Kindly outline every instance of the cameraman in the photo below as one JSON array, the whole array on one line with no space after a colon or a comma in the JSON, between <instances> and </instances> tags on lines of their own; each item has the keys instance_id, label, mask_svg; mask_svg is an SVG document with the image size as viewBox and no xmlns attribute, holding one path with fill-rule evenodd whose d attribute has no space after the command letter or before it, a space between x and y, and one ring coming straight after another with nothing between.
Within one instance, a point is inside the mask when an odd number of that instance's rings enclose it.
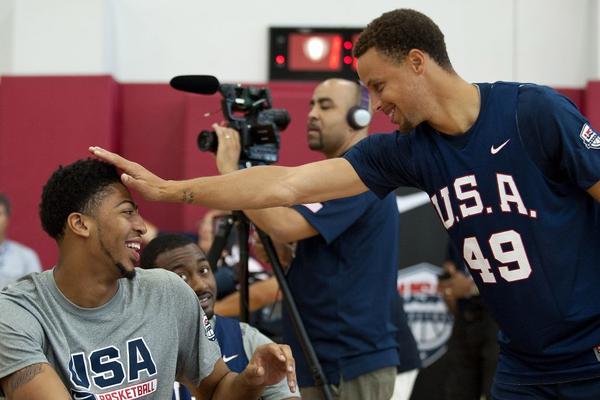
<instances>
[{"instance_id":1,"label":"cameraman","mask_svg":"<svg viewBox=\"0 0 600 400\"><path fill-rule=\"evenodd\" d=\"M287 274L288 283L307 332L336 399L388 400L392 395L399 359L392 305L396 296L396 278L398 262L398 247L389 243L398 243L399 219L394 193L380 201L371 191L356 196L313 204L244 211L253 222L278 242L298 242L296 253ZM354 111L364 96L367 104L361 105L368 110L368 96L356 82L338 79L329 79L317 86L312 97L308 117L308 144L311 150L319 151L328 158L340 157L354 145L367 136L367 127L356 126ZM294 334L288 315L284 314L283 338L291 346L297 362L297 376L303 399L322 399L321 390L315 386L297 339ZM241 146L238 132L232 129L214 125L218 138L217 167L222 175L237 170Z\"/></svg>"}]
</instances>

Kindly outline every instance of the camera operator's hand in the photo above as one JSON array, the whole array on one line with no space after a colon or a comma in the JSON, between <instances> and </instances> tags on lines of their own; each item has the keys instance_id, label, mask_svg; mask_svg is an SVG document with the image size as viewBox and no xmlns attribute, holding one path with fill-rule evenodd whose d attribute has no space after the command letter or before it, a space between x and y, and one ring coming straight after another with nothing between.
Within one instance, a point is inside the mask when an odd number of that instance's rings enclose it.
<instances>
[{"instance_id":1,"label":"camera operator's hand","mask_svg":"<svg viewBox=\"0 0 600 400\"><path fill-rule=\"evenodd\" d=\"M241 149L239 133L234 129L222 126L214 123L212 126L218 138L218 145L216 155L217 168L221 174L226 174L237 170L238 167Z\"/></svg>"},{"instance_id":2,"label":"camera operator's hand","mask_svg":"<svg viewBox=\"0 0 600 400\"><path fill-rule=\"evenodd\" d=\"M438 282L438 291L442 296L451 312L455 313L457 309L457 299L467 298L477 293L477 288L472 279L457 269L454 263L450 262L444 262L444 269L447 274L446 278Z\"/></svg>"}]
</instances>

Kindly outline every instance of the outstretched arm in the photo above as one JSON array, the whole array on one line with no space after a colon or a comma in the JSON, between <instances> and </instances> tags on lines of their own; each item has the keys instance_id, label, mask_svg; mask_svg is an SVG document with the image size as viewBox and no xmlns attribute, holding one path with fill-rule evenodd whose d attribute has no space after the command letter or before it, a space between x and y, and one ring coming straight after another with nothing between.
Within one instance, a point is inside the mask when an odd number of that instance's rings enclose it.
<instances>
[{"instance_id":1,"label":"outstretched arm","mask_svg":"<svg viewBox=\"0 0 600 400\"><path fill-rule=\"evenodd\" d=\"M221 176L205 177L181 181L168 181L156 176L139 164L130 161L116 154L97 147L90 147L90 151L97 157L114 165L123 171L122 180L126 186L141 193L143 197L150 200L193 203L213 208L226 209L253 209L324 201L330 199L349 196L361 193L367 190L349 162L342 158L333 159L307 164L297 167L260 166L242 170Z\"/></svg>"}]
</instances>

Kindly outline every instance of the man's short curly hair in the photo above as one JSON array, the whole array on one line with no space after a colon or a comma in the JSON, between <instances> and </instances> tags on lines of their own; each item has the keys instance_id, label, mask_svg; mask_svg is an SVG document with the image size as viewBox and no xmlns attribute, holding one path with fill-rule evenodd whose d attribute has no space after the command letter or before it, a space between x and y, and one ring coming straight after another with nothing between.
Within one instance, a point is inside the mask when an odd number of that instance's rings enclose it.
<instances>
[{"instance_id":1,"label":"man's short curly hair","mask_svg":"<svg viewBox=\"0 0 600 400\"><path fill-rule=\"evenodd\" d=\"M453 71L447 52L443 34L437 25L427 16L417 11L410 9L398 9L383 14L368 24L366 28L360 35L354 48L354 56L358 58L367 52L370 48L374 48L379 52L396 62L402 62L411 49L418 49L425 52L443 68L448 71Z\"/></svg>"},{"instance_id":2,"label":"man's short curly hair","mask_svg":"<svg viewBox=\"0 0 600 400\"><path fill-rule=\"evenodd\" d=\"M160 234L150 241L144 248L141 254L140 263L140 267L146 269L158 268L159 267L156 263L157 258L163 253L178 248L184 247L191 244L196 244L190 237L179 234ZM199 252L204 253L198 248Z\"/></svg>"},{"instance_id":3,"label":"man's short curly hair","mask_svg":"<svg viewBox=\"0 0 600 400\"><path fill-rule=\"evenodd\" d=\"M60 166L50 177L43 189L39 210L41 222L44 230L53 238L57 240L62 239L68 216L74 212L79 212L89 214L93 213L106 192L107 187L121 181L115 166L99 160L89 158L84 160L79 160L67 166Z\"/></svg>"}]
</instances>

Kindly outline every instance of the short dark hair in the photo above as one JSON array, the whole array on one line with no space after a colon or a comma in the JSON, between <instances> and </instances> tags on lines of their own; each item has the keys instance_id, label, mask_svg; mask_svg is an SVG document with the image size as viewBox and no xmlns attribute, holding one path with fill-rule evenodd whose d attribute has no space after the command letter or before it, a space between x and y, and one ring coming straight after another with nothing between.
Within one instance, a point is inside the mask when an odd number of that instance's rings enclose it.
<instances>
[{"instance_id":1,"label":"short dark hair","mask_svg":"<svg viewBox=\"0 0 600 400\"><path fill-rule=\"evenodd\" d=\"M6 213L9 217L11 213L11 204L9 199L4 193L0 193L0 205L2 205L5 207Z\"/></svg>"},{"instance_id":2,"label":"short dark hair","mask_svg":"<svg viewBox=\"0 0 600 400\"><path fill-rule=\"evenodd\" d=\"M397 9L383 14L369 23L360 35L354 48L354 56L358 58L372 48L397 62L402 62L411 49L418 49L425 52L443 68L448 71L453 71L447 52L443 34L437 25L427 16L417 11L410 9Z\"/></svg>"},{"instance_id":3,"label":"short dark hair","mask_svg":"<svg viewBox=\"0 0 600 400\"><path fill-rule=\"evenodd\" d=\"M57 240L63 238L67 218L71 213L78 212L89 214L93 213L106 192L107 187L121 181L115 166L99 160L89 158L84 160L79 160L67 166L60 166L50 177L43 189L39 210L41 222L44 230L53 238Z\"/></svg>"},{"instance_id":4,"label":"short dark hair","mask_svg":"<svg viewBox=\"0 0 600 400\"><path fill-rule=\"evenodd\" d=\"M186 246L190 244L196 244L190 237L179 234L161 234L156 237L147 244L142 251L140 259L140 267L146 269L157 268L156 261L159 255L167 251Z\"/></svg>"}]
</instances>

